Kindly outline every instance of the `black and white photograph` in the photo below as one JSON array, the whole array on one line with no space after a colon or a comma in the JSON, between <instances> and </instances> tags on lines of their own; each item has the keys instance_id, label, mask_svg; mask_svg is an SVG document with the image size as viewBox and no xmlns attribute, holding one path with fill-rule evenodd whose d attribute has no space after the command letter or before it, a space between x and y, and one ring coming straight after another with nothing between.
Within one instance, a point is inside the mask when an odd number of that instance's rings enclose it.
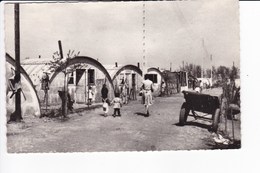
<instances>
[{"instance_id":1,"label":"black and white photograph","mask_svg":"<svg viewBox=\"0 0 260 173\"><path fill-rule=\"evenodd\" d=\"M7 153L45 153L130 152L205 150L241 150L241 146L240 73L240 47L239 2L235 0L199 0L195 1L168 1L72 2L20 2L15 3L9 2L4 4L4 39L5 69L6 147Z\"/></svg>"}]
</instances>

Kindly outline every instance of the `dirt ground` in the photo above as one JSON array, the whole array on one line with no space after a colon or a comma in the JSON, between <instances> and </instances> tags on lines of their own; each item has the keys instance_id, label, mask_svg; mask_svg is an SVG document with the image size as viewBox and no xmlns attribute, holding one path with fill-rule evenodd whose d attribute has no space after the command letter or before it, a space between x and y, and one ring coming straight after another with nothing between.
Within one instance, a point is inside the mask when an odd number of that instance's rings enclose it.
<instances>
[{"instance_id":1,"label":"dirt ground","mask_svg":"<svg viewBox=\"0 0 260 173\"><path fill-rule=\"evenodd\" d=\"M22 123L15 123L7 124L7 148L9 153L27 153L50 152L88 152L111 151L145 151L178 150L216 149L224 147L216 145L212 138L212 132L209 130L211 123L203 120L196 120L189 116L187 125L183 126L178 126L180 109L184 99L182 94L178 94L171 97L159 97L155 98L154 103L151 107L150 113L150 117L143 116L144 110L144 106L140 104L140 100L132 101L121 109L122 117L115 118L111 116L113 110L111 106L109 112L110 116L104 118L101 106L92 110L69 114L69 119L63 120L56 118L36 118L31 116L27 116ZM235 123L235 139L240 141L240 122L238 119ZM231 134L231 123L229 119L228 126L229 134Z\"/></svg>"}]
</instances>

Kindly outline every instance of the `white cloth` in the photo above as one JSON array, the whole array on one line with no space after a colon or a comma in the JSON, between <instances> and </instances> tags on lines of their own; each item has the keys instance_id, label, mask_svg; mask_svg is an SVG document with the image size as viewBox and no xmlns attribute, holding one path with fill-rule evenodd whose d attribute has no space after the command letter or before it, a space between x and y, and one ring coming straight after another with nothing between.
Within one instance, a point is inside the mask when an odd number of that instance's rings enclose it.
<instances>
[{"instance_id":1,"label":"white cloth","mask_svg":"<svg viewBox=\"0 0 260 173\"><path fill-rule=\"evenodd\" d=\"M147 79L142 82L143 84L143 89L146 90L151 90L152 88L152 86L153 82L151 80Z\"/></svg>"},{"instance_id":2,"label":"white cloth","mask_svg":"<svg viewBox=\"0 0 260 173\"><path fill-rule=\"evenodd\" d=\"M115 97L112 102L114 104L113 108L121 108L122 106L122 99L118 97Z\"/></svg>"},{"instance_id":3,"label":"white cloth","mask_svg":"<svg viewBox=\"0 0 260 173\"><path fill-rule=\"evenodd\" d=\"M93 98L93 93L91 89L89 89L88 92L88 98L91 99Z\"/></svg>"},{"instance_id":4,"label":"white cloth","mask_svg":"<svg viewBox=\"0 0 260 173\"><path fill-rule=\"evenodd\" d=\"M109 109L108 104L109 103L105 102L103 104L103 109L105 113L108 113Z\"/></svg>"},{"instance_id":5,"label":"white cloth","mask_svg":"<svg viewBox=\"0 0 260 173\"><path fill-rule=\"evenodd\" d=\"M142 91L143 95L143 104L146 105L152 105L152 88L153 82L151 80L147 79L142 82L143 84L143 93Z\"/></svg>"},{"instance_id":6,"label":"white cloth","mask_svg":"<svg viewBox=\"0 0 260 173\"><path fill-rule=\"evenodd\" d=\"M195 90L196 92L201 93L201 88L200 87L196 87Z\"/></svg>"}]
</instances>

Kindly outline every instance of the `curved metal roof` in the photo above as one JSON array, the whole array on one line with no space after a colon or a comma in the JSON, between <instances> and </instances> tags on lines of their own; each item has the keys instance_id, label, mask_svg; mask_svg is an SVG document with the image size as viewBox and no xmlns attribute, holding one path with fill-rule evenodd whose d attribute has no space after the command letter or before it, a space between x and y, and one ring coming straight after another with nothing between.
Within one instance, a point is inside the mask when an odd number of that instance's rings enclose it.
<instances>
[{"instance_id":1,"label":"curved metal roof","mask_svg":"<svg viewBox=\"0 0 260 173\"><path fill-rule=\"evenodd\" d=\"M160 74L163 80L164 80L164 77L162 72L157 68L152 67L148 69L148 72L155 71Z\"/></svg>"},{"instance_id":2,"label":"curved metal roof","mask_svg":"<svg viewBox=\"0 0 260 173\"><path fill-rule=\"evenodd\" d=\"M114 88L113 83L111 78L109 74L102 64L96 60L92 58L85 56L77 56L73 58L68 61L68 66L75 65L73 64L83 63L92 65L97 68L104 73L110 83L114 90ZM50 80L50 84L58 74L59 73L66 68L65 64L63 65L57 69L51 77Z\"/></svg>"},{"instance_id":3,"label":"curved metal roof","mask_svg":"<svg viewBox=\"0 0 260 173\"><path fill-rule=\"evenodd\" d=\"M113 80L124 70L132 70L136 72L140 75L142 76L142 70L136 66L134 65L129 65L131 64L123 66L122 67L118 69L116 73L113 75L112 80Z\"/></svg>"},{"instance_id":4,"label":"curved metal roof","mask_svg":"<svg viewBox=\"0 0 260 173\"><path fill-rule=\"evenodd\" d=\"M30 78L26 71L25 70L21 65L20 68L21 75L23 75L25 79L29 82L30 85L33 90L38 102L39 107L40 108L40 101L36 91L34 87L33 83ZM7 52L6 55L6 62L10 63L14 68L15 66L15 61ZM41 108L40 110L39 108L39 110L41 115Z\"/></svg>"}]
</instances>

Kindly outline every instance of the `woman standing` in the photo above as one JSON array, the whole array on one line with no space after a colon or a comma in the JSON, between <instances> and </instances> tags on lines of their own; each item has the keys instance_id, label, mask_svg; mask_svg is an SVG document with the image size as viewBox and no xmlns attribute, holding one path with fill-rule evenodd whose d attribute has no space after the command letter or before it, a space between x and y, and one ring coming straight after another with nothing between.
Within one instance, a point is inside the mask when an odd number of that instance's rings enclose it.
<instances>
[{"instance_id":1,"label":"woman standing","mask_svg":"<svg viewBox=\"0 0 260 173\"><path fill-rule=\"evenodd\" d=\"M146 117L149 117L150 113L149 112L149 106L152 105L152 98L153 86L153 82L150 80L149 80L147 76L145 76L145 80L142 82L142 86L141 90L142 90L143 103L145 106Z\"/></svg>"},{"instance_id":2,"label":"woman standing","mask_svg":"<svg viewBox=\"0 0 260 173\"><path fill-rule=\"evenodd\" d=\"M107 89L106 84L103 84L103 86L101 90L101 94L103 105L104 116L107 117L108 109L108 102L109 104L108 97L108 87Z\"/></svg>"}]
</instances>

